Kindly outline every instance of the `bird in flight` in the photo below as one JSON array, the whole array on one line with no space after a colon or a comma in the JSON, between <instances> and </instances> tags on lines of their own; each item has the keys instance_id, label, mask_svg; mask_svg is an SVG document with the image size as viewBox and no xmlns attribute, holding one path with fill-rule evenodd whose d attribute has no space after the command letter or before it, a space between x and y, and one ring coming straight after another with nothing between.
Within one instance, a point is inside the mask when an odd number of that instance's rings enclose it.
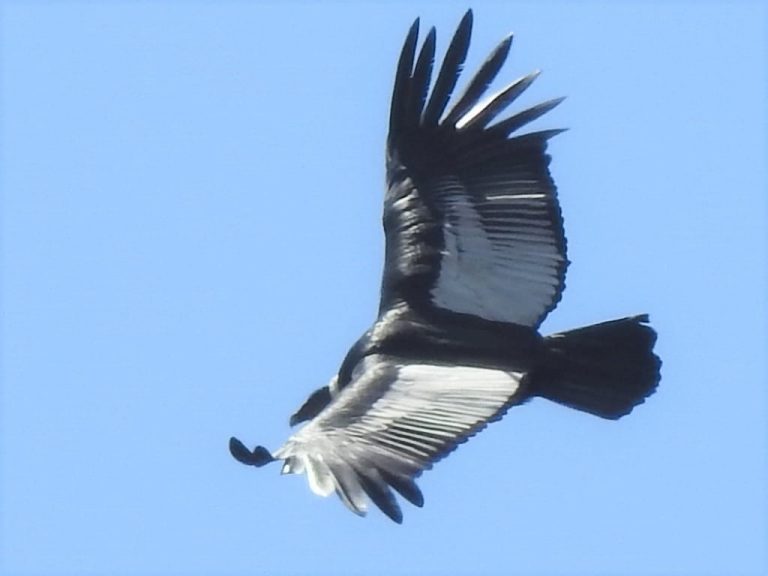
<instances>
[{"instance_id":1,"label":"bird in flight","mask_svg":"<svg viewBox=\"0 0 768 576\"><path fill-rule=\"evenodd\" d=\"M536 78L537 71L521 78L488 97L485 93L506 60L513 38L508 36L494 49L457 98L451 98L469 48L473 17L471 10L463 16L433 82L436 29L430 29L417 52L419 19L410 27L397 65L386 146L386 189L383 214L386 248L378 318L348 352L330 383L314 392L290 419L290 425L306 423L273 453L260 445L251 450L235 437L230 439L230 452L242 463L258 467L281 460L283 473L306 474L311 491L323 497L335 492L351 511L364 516L370 501L395 522L402 523L402 514L395 492L414 505L423 506L423 496L415 480L424 471L511 408L538 396L607 419L619 419L654 392L660 379L660 360L653 352L656 335L643 314L545 336L538 333L540 324L561 298L567 264L566 241L556 188L548 169L547 141L562 130L534 131L520 134L519 130L560 103L557 98L507 116L504 112Z\"/></svg>"}]
</instances>

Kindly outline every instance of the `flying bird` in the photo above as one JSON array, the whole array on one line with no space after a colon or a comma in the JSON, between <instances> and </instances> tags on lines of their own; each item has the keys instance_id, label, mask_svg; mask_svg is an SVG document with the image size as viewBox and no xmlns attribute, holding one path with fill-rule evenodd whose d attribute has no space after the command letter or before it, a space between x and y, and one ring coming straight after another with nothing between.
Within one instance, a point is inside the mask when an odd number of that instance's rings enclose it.
<instances>
[{"instance_id":1,"label":"flying bird","mask_svg":"<svg viewBox=\"0 0 768 576\"><path fill-rule=\"evenodd\" d=\"M539 74L534 71L488 96L484 95L510 53L511 35L494 49L457 98L452 97L469 48L473 17L471 10L464 15L450 43L435 80L431 82L435 58L435 27L430 29L417 52L419 19L409 29L396 69L386 148L386 190L383 215L386 249L378 318L348 352L330 383L314 392L290 419L290 425L306 423L273 453L260 445L251 450L234 437L230 439L230 452L241 463L258 466L282 460L282 473L306 474L311 491L323 497L335 492L351 511L364 516L370 501L398 524L403 517L395 492L414 505L423 506L423 496L415 480L424 471L491 422L501 419L509 409L537 396L607 419L619 419L654 392L660 379L660 360L653 352L656 335L643 314L545 336L538 332L540 324L561 298L567 264L566 241L556 188L548 169L547 141L563 130L520 132L522 128L559 104L562 99L550 100L510 115L504 113Z\"/></svg>"}]
</instances>

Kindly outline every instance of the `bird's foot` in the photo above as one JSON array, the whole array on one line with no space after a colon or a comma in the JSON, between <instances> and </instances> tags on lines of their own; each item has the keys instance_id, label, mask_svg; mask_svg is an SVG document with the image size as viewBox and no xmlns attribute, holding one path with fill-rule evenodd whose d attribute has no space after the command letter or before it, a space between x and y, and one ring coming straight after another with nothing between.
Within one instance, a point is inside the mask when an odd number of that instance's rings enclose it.
<instances>
[{"instance_id":1,"label":"bird's foot","mask_svg":"<svg viewBox=\"0 0 768 576\"><path fill-rule=\"evenodd\" d=\"M267 449L262 446L256 446L251 452L241 441L236 438L232 437L229 442L229 448L230 452L235 459L244 464L259 467L263 466L275 460L275 459Z\"/></svg>"}]
</instances>

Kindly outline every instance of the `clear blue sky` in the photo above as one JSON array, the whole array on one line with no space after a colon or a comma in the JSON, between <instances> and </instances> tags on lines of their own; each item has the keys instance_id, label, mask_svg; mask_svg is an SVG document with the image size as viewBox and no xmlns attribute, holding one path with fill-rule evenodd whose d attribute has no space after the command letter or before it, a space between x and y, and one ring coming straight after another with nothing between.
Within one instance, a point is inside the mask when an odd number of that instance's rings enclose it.
<instances>
[{"instance_id":1,"label":"clear blue sky","mask_svg":"<svg viewBox=\"0 0 768 576\"><path fill-rule=\"evenodd\" d=\"M543 326L549 332L634 313L650 312L664 364L660 391L626 419L611 423L538 400L517 409L422 477L426 508L405 507L405 524L397 526L375 511L362 521L334 500L312 496L303 477L280 477L277 466L255 471L233 461L226 448L230 434L274 449L288 436L288 414L336 371L344 353L375 316L382 258L383 149L392 76L403 38L414 16L437 26L440 51L468 5L431 2L392 3L30 2L2 3L1 49L2 321L0 571L4 575L107 574L666 574L766 574L768 570L766 310L766 7L759 2L475 3L475 34L467 67L474 68L506 33L517 33L503 80L541 68L544 73L521 101L524 105L563 95L569 99L535 126L571 128L552 142L552 171L560 189L571 261L564 300Z\"/></svg>"}]
</instances>

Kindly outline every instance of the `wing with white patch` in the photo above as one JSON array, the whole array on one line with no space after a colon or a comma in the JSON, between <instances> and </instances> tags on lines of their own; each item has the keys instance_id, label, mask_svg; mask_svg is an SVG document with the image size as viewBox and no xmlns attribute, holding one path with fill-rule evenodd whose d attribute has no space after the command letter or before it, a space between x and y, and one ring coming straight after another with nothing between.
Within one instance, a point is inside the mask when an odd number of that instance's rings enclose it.
<instances>
[{"instance_id":1,"label":"wing with white patch","mask_svg":"<svg viewBox=\"0 0 768 576\"><path fill-rule=\"evenodd\" d=\"M500 418L519 397L523 373L484 368L406 362L390 356L372 355L362 359L353 372L352 381L323 412L293 436L275 453L275 457L285 460L284 472L306 473L311 489L324 497L335 491L350 509L360 515L365 513L369 499L394 521L401 522L402 514L391 488L419 507L424 501L413 479L491 421Z\"/></svg>"},{"instance_id":2,"label":"wing with white patch","mask_svg":"<svg viewBox=\"0 0 768 576\"><path fill-rule=\"evenodd\" d=\"M466 13L449 47L434 86L429 90L435 47L435 30L431 28L416 59L418 19L410 30L399 60L392 102L387 152L388 189L384 209L386 257L382 289L381 312L403 300L414 306L434 306L487 319L537 327L561 297L567 263L565 235L555 186L548 170L547 140L560 130L513 135L515 131L557 105L562 99L548 101L496 122L497 116L531 84L537 73L521 78L483 100L482 96L506 59L512 41L510 36L494 50L447 113L446 109L471 42L472 11Z\"/></svg>"}]
</instances>

